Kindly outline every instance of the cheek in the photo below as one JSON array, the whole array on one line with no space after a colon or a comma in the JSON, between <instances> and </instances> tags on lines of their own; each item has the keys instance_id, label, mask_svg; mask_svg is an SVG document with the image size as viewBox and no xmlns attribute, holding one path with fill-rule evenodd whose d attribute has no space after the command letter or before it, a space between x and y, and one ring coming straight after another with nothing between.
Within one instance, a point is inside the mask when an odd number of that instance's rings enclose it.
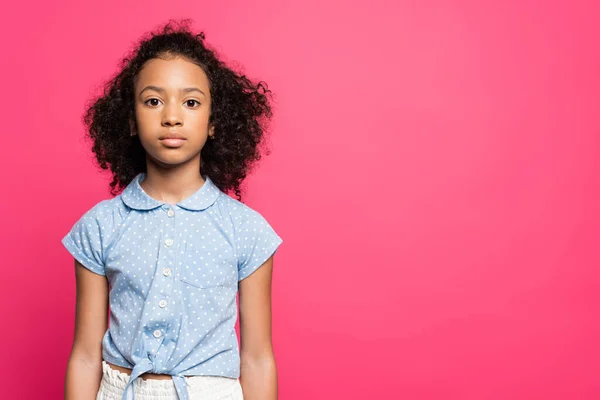
<instances>
[{"instance_id":1,"label":"cheek","mask_svg":"<svg viewBox=\"0 0 600 400\"><path fill-rule=\"evenodd\" d=\"M208 125L209 117L209 113L205 111L207 110L197 111L191 111L191 109L189 113L186 117L187 121L192 122L197 125L202 125L204 126Z\"/></svg>"},{"instance_id":2,"label":"cheek","mask_svg":"<svg viewBox=\"0 0 600 400\"><path fill-rule=\"evenodd\" d=\"M135 112L138 125L142 125L147 124L154 121L157 117L157 113L155 111L154 113L147 109L140 108L136 108L136 112Z\"/></svg>"}]
</instances>

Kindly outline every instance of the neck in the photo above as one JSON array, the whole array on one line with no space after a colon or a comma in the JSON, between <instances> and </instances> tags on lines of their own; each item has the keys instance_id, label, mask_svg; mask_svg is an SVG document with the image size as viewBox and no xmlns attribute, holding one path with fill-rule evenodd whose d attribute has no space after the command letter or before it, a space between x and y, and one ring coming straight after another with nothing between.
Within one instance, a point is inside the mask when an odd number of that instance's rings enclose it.
<instances>
[{"instance_id":1,"label":"neck","mask_svg":"<svg viewBox=\"0 0 600 400\"><path fill-rule=\"evenodd\" d=\"M204 185L205 181L202 177L200 171L200 157L190 162L173 167L166 167L159 165L147 159L147 170L145 178L140 184L141 186L148 195L158 200L171 204L175 204L192 195Z\"/></svg>"}]
</instances>

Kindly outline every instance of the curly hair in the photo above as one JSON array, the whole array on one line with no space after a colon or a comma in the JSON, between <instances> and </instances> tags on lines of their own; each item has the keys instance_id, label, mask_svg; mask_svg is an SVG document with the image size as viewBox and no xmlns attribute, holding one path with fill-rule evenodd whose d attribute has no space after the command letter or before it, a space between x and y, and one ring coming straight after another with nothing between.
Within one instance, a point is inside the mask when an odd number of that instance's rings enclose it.
<instances>
[{"instance_id":1,"label":"curly hair","mask_svg":"<svg viewBox=\"0 0 600 400\"><path fill-rule=\"evenodd\" d=\"M238 200L242 199L241 185L257 160L270 153L266 147L262 148L268 123L272 116L271 103L272 95L265 82L254 83L244 75L227 66L219 57L216 51L206 45L204 32L194 33L189 26L191 21L187 19L178 22L171 20L156 31L145 34L126 57L122 59L119 71L104 85L102 95L93 98L87 106L83 119L99 168L112 171L111 194L116 195L126 187L139 172L146 172L146 154L137 135L130 136L131 127L136 128L134 102L134 83L138 73L147 61L156 58L182 57L200 66L207 75L212 99L209 123L214 124L215 140L208 140L201 151L200 168L202 175L209 176L216 186L224 192L233 190Z\"/></svg>"}]
</instances>

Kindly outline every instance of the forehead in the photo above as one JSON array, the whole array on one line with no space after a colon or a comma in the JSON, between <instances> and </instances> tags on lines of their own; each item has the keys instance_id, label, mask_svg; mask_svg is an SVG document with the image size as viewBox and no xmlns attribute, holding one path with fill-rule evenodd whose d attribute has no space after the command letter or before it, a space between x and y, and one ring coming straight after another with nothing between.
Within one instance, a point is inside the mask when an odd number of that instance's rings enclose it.
<instances>
[{"instance_id":1,"label":"forehead","mask_svg":"<svg viewBox=\"0 0 600 400\"><path fill-rule=\"evenodd\" d=\"M181 57L165 59L158 58L152 59L145 63L139 72L136 78L136 91L147 85L153 85L162 87L167 90L172 89L177 89L185 87L195 86L203 90L207 93L209 88L209 83L207 75L201 67Z\"/></svg>"}]
</instances>

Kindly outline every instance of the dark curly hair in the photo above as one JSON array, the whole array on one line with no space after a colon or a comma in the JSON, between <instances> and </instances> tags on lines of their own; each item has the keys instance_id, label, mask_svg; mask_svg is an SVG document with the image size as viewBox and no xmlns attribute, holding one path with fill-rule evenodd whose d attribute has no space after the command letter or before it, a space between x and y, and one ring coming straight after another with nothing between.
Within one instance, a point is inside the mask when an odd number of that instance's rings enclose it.
<instances>
[{"instance_id":1,"label":"dark curly hair","mask_svg":"<svg viewBox=\"0 0 600 400\"><path fill-rule=\"evenodd\" d=\"M208 47L204 42L205 36L203 32L195 33L190 28L191 20L187 19L178 22L171 20L156 31L145 34L121 62L119 72L104 84L102 95L91 99L83 118L99 168L112 171L111 194L116 195L126 187L139 172L146 172L146 155L138 136L130 136L131 126L135 128L134 83L137 75L146 62L152 59L180 56L200 66L207 75L212 99L210 122L214 124L215 139L206 142L201 152L200 169L203 175L208 176L224 193L233 190L239 201L242 197L241 185L255 162L259 160L262 154L268 155L270 151L263 147L267 125L272 115L271 103L272 95L263 81L254 83L244 75L227 66L219 57L216 51Z\"/></svg>"}]
</instances>

